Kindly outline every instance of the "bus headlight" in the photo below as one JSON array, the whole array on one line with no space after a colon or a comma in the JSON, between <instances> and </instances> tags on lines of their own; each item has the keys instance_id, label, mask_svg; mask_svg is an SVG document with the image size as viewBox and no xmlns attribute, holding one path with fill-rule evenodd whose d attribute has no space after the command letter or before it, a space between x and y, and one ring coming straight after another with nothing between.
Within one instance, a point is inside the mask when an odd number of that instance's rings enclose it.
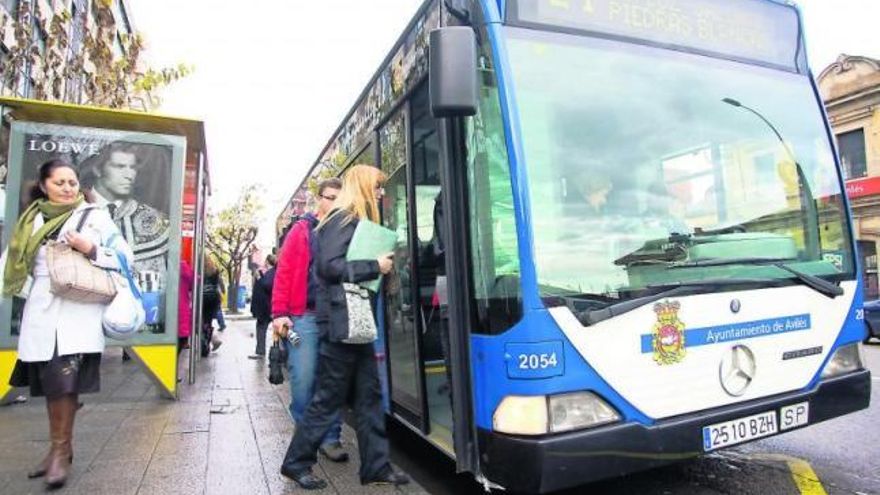
<instances>
[{"instance_id":1,"label":"bus headlight","mask_svg":"<svg viewBox=\"0 0 880 495\"><path fill-rule=\"evenodd\" d=\"M838 348L825 366L822 373L821 378L829 378L859 370L863 368L861 353L861 349L858 343L854 343Z\"/></svg>"},{"instance_id":2,"label":"bus headlight","mask_svg":"<svg viewBox=\"0 0 880 495\"><path fill-rule=\"evenodd\" d=\"M556 433L597 426L617 421L621 418L612 406L596 395L590 392L577 392L548 396L508 396L503 399L497 408L493 417L493 429L497 432L522 435L541 435L549 433Z\"/></svg>"},{"instance_id":3,"label":"bus headlight","mask_svg":"<svg viewBox=\"0 0 880 495\"><path fill-rule=\"evenodd\" d=\"M508 396L503 399L497 408L493 417L493 429L499 432L523 435L539 435L547 433L547 421L548 417L546 400L546 396Z\"/></svg>"},{"instance_id":4,"label":"bus headlight","mask_svg":"<svg viewBox=\"0 0 880 495\"><path fill-rule=\"evenodd\" d=\"M614 409L602 399L590 392L579 392L568 394L549 396L550 432L555 433L597 426L617 421L621 418Z\"/></svg>"}]
</instances>

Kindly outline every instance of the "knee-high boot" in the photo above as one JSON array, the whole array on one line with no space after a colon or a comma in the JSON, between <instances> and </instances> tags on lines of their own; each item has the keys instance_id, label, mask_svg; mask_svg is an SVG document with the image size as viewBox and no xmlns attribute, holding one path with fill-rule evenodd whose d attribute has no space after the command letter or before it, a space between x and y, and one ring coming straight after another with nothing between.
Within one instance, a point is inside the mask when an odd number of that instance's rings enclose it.
<instances>
[{"instance_id":1,"label":"knee-high boot","mask_svg":"<svg viewBox=\"0 0 880 495\"><path fill-rule=\"evenodd\" d=\"M51 431L52 448L46 470L45 479L48 488L53 489L62 487L66 482L69 474L72 457L72 439L75 416L77 408L77 395L67 395L52 402L50 416L56 416L56 426Z\"/></svg>"},{"instance_id":2,"label":"knee-high boot","mask_svg":"<svg viewBox=\"0 0 880 495\"><path fill-rule=\"evenodd\" d=\"M54 438L59 435L58 431L60 427L60 423L57 412L58 410L57 403L57 399L51 401L47 398L46 402L47 414L49 419L50 439ZM55 447L55 443L50 443L50 450L39 464L27 474L28 478L38 478L44 476L52 458Z\"/></svg>"}]
</instances>

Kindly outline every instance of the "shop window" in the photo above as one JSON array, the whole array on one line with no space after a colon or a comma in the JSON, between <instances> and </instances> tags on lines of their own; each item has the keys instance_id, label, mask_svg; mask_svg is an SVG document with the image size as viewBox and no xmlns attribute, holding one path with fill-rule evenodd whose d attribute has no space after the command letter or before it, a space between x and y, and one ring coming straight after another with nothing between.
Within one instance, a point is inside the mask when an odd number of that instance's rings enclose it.
<instances>
[{"instance_id":1,"label":"shop window","mask_svg":"<svg viewBox=\"0 0 880 495\"><path fill-rule=\"evenodd\" d=\"M865 296L865 300L872 300L880 298L880 287L878 287L877 254L876 245L874 241L857 241L857 246L862 265Z\"/></svg>"},{"instance_id":2,"label":"shop window","mask_svg":"<svg viewBox=\"0 0 880 495\"><path fill-rule=\"evenodd\" d=\"M865 138L863 129L857 130L837 135L841 164L846 179L854 179L867 176L867 167Z\"/></svg>"}]
</instances>

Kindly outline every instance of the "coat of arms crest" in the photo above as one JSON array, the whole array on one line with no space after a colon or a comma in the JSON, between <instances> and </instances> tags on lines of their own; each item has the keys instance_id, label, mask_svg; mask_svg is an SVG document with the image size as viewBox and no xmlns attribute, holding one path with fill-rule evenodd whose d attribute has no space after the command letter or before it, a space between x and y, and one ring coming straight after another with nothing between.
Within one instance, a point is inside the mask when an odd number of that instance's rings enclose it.
<instances>
[{"instance_id":1,"label":"coat of arms crest","mask_svg":"<svg viewBox=\"0 0 880 495\"><path fill-rule=\"evenodd\" d=\"M686 355L684 330L686 325L679 319L680 302L676 301L666 301L654 304L654 311L657 316L657 320L653 327L653 359L660 365L671 365L682 361Z\"/></svg>"}]
</instances>

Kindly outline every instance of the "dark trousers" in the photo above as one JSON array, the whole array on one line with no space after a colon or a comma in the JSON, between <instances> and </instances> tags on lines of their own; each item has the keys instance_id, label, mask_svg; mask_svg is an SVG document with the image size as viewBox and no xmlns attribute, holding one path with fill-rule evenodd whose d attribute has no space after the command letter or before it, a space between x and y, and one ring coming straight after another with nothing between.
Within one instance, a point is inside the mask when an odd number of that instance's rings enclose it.
<instances>
[{"instance_id":1,"label":"dark trousers","mask_svg":"<svg viewBox=\"0 0 880 495\"><path fill-rule=\"evenodd\" d=\"M256 347L255 354L262 356L266 354L266 336L268 327L272 320L268 320L256 319L256 326L255 330L256 334Z\"/></svg>"},{"instance_id":2,"label":"dark trousers","mask_svg":"<svg viewBox=\"0 0 880 495\"><path fill-rule=\"evenodd\" d=\"M286 470L296 473L310 469L317 461L317 450L334 422L341 407L349 398L353 407L356 423L356 431L360 456L360 481L376 479L390 470L389 448L381 402L381 391L373 344L341 344L321 341L314 395L301 422L297 424L294 436L289 446L283 463Z\"/></svg>"}]
</instances>

